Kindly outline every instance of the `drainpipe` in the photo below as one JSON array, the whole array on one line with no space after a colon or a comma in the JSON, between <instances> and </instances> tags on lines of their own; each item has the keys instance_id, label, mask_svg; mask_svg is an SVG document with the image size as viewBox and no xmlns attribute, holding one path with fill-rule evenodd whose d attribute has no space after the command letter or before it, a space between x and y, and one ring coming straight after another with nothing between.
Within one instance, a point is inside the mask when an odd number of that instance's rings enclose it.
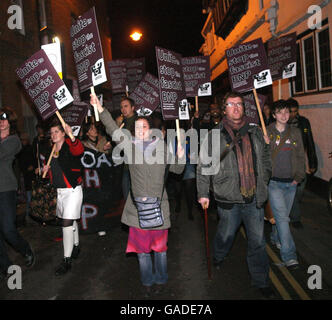
<instances>
[{"instance_id":1,"label":"drainpipe","mask_svg":"<svg viewBox=\"0 0 332 320\"><path fill-rule=\"evenodd\" d=\"M267 11L268 15L267 22L271 23L270 24L270 31L273 37L277 37L276 31L278 24L278 14L277 12L279 8L278 0L271 0L270 5L271 5L269 9Z\"/></svg>"}]
</instances>

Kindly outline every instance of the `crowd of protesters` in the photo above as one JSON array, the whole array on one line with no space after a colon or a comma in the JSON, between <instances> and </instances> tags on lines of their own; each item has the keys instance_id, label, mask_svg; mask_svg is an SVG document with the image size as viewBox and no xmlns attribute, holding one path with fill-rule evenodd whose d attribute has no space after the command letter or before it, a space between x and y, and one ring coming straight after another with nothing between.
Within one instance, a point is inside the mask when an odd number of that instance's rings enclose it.
<instances>
[{"instance_id":1,"label":"crowd of protesters","mask_svg":"<svg viewBox=\"0 0 332 320\"><path fill-rule=\"evenodd\" d=\"M26 195L26 218L30 213L32 182L35 176L45 173L57 191L56 215L62 222L64 258L55 270L57 276L65 275L71 268L72 259L79 257L79 222L83 197L80 159L86 147L110 155L116 144L111 138L121 133L128 136L127 145L124 149L126 158L128 150L142 154L143 164L128 163L124 165L122 180L122 190L125 203L121 221L130 227L126 252L137 252L142 284L148 293L154 283L161 285L167 283L167 250L168 230L171 225L169 199L175 199L175 213L181 212L182 196L184 195L188 220L194 220L194 205L204 209L213 207L217 209L219 221L213 247L215 269L220 269L232 246L236 232L243 221L246 230L248 241L247 261L252 284L258 287L265 298L273 298L274 293L269 284L269 263L265 247L264 228L264 208L268 200L274 217L270 241L278 248L284 265L290 269L297 269L298 263L295 244L289 227L290 219L294 227L302 227L299 204L307 178L304 158L308 158L307 174L313 174L317 169L317 159L309 120L298 114L298 105L295 99L277 101L263 108L264 122L267 127L267 135L263 135L261 127L250 123L245 114L245 104L241 94L233 92L226 94L221 105L213 103L203 115L191 110L191 119L180 123L185 132L197 130L199 144L198 149L192 148L192 142L187 135L184 144L178 142L176 138L170 142L166 139L170 121L164 121L160 112L155 112L149 117L138 116L135 111L135 101L125 96L121 101L121 115L112 114L102 106L95 95L91 95L91 104L97 105L101 121L97 123L90 119L82 125L82 129L78 138L73 137L70 126L54 122L49 126L50 134L41 126L37 125L37 135L30 146L28 134L22 133L18 139L10 109L0 109L0 159L3 176L0 185L0 275L5 276L11 263L6 252L6 241L25 257L27 266L34 265L35 256L30 246L19 234L15 225L17 184L13 167L15 156L23 176ZM163 225L145 229L141 225L138 215L140 203L158 198L163 217ZM212 129L219 131L220 158L214 163L207 163L202 160L201 154L209 155L214 147ZM163 145L165 162L152 164L150 156ZM176 163L168 166L166 160L169 153L176 155ZM161 130L161 137L151 136L152 128ZM45 164L54 145L54 152L50 165Z\"/></svg>"}]
</instances>

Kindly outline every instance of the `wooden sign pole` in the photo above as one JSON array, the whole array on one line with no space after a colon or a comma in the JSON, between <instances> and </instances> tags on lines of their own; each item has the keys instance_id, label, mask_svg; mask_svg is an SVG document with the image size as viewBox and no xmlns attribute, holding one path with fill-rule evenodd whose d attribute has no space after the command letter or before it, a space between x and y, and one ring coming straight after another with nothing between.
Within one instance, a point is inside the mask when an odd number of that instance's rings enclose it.
<instances>
[{"instance_id":1,"label":"wooden sign pole","mask_svg":"<svg viewBox=\"0 0 332 320\"><path fill-rule=\"evenodd\" d=\"M199 112L198 101L198 96L195 96L195 107L196 107L195 111L198 112Z\"/></svg>"},{"instance_id":2,"label":"wooden sign pole","mask_svg":"<svg viewBox=\"0 0 332 320\"><path fill-rule=\"evenodd\" d=\"M180 130L179 119L176 119L176 129L178 144L182 143L181 142L180 137Z\"/></svg>"},{"instance_id":3,"label":"wooden sign pole","mask_svg":"<svg viewBox=\"0 0 332 320\"><path fill-rule=\"evenodd\" d=\"M57 115L64 129L65 129L65 126L66 124L64 120L59 112L60 111L56 111L56 115ZM69 138L72 140L74 140L75 137L71 134L69 134Z\"/></svg>"},{"instance_id":4,"label":"wooden sign pole","mask_svg":"<svg viewBox=\"0 0 332 320\"><path fill-rule=\"evenodd\" d=\"M99 115L97 107L97 105L93 105L95 117L95 119L98 123L100 121L99 119ZM97 95L95 93L95 90L93 86L91 87L90 88L91 94Z\"/></svg>"},{"instance_id":5,"label":"wooden sign pole","mask_svg":"<svg viewBox=\"0 0 332 320\"><path fill-rule=\"evenodd\" d=\"M47 164L47 166L49 166L55 150L56 145L54 144L49 158ZM43 174L42 178L45 178L47 173L47 172L46 170Z\"/></svg>"},{"instance_id":6,"label":"wooden sign pole","mask_svg":"<svg viewBox=\"0 0 332 320\"><path fill-rule=\"evenodd\" d=\"M278 99L281 100L282 96L281 81L281 79L279 79L278 82Z\"/></svg>"},{"instance_id":7,"label":"wooden sign pole","mask_svg":"<svg viewBox=\"0 0 332 320\"><path fill-rule=\"evenodd\" d=\"M267 133L264 120L261 109L257 93L256 89L254 87L253 92L254 94L257 107L257 108L259 115L260 120L264 135L268 136L267 135Z\"/></svg>"}]
</instances>

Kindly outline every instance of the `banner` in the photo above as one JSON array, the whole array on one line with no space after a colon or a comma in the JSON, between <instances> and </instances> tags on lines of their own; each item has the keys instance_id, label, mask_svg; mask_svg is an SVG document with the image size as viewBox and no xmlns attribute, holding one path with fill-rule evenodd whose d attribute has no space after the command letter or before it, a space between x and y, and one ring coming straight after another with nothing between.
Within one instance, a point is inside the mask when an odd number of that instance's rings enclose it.
<instances>
[{"instance_id":1,"label":"banner","mask_svg":"<svg viewBox=\"0 0 332 320\"><path fill-rule=\"evenodd\" d=\"M210 64L210 60L209 56L196 56L194 57L186 57L181 59L183 69L183 73L185 85L186 95L187 97L204 96L208 96L212 95L212 89L210 77L211 77Z\"/></svg>"},{"instance_id":2,"label":"banner","mask_svg":"<svg viewBox=\"0 0 332 320\"><path fill-rule=\"evenodd\" d=\"M109 62L108 63L110 75L112 89L112 93L121 93L126 92L126 87L127 71L126 67L127 65L128 59L116 59L118 60L113 60Z\"/></svg>"},{"instance_id":3,"label":"banner","mask_svg":"<svg viewBox=\"0 0 332 320\"><path fill-rule=\"evenodd\" d=\"M231 85L233 91L240 92L245 92L267 86L272 84L271 72L268 66L266 52L261 38L245 43L226 50L226 54L229 71L229 77Z\"/></svg>"},{"instance_id":4,"label":"banner","mask_svg":"<svg viewBox=\"0 0 332 320\"><path fill-rule=\"evenodd\" d=\"M107 81L105 66L97 21L94 7L93 7L74 22L71 27L70 32L74 57L78 78L79 89L81 93L89 89L93 86L96 86Z\"/></svg>"},{"instance_id":5,"label":"banner","mask_svg":"<svg viewBox=\"0 0 332 320\"><path fill-rule=\"evenodd\" d=\"M129 97L135 101L135 110L139 116L147 116L151 115L153 111L157 108L160 102L159 91L159 84L158 79L149 73L147 73L144 78L130 95Z\"/></svg>"},{"instance_id":6,"label":"banner","mask_svg":"<svg viewBox=\"0 0 332 320\"><path fill-rule=\"evenodd\" d=\"M249 93L249 94L243 96L245 104L245 111L246 115L248 118L250 123L252 123L256 124L260 126L260 122L256 104L254 95L253 93ZM261 108L263 109L266 100L266 96L258 94L258 98Z\"/></svg>"},{"instance_id":7,"label":"banner","mask_svg":"<svg viewBox=\"0 0 332 320\"><path fill-rule=\"evenodd\" d=\"M296 76L296 32L271 40L267 42L267 48L268 62L271 72L273 82L274 81L282 79L285 79Z\"/></svg>"},{"instance_id":8,"label":"banner","mask_svg":"<svg viewBox=\"0 0 332 320\"><path fill-rule=\"evenodd\" d=\"M47 119L56 113L56 112L69 104L73 101L73 97L64 83L59 76L44 50L41 49L24 62L24 63L20 68L16 69L16 73L20 80L25 90L37 108L38 111L43 120Z\"/></svg>"},{"instance_id":9,"label":"banner","mask_svg":"<svg viewBox=\"0 0 332 320\"><path fill-rule=\"evenodd\" d=\"M139 58L135 59L128 59L128 61L126 67L126 74L127 72L126 79L126 83L128 87L130 93L133 92L139 83L143 78L146 72L145 69L145 58Z\"/></svg>"},{"instance_id":10,"label":"banner","mask_svg":"<svg viewBox=\"0 0 332 320\"><path fill-rule=\"evenodd\" d=\"M121 201L122 195L122 189L120 188L122 179L122 165L116 166L115 167L111 156L85 147L85 152L81 159L83 178L84 182L83 191L83 200L81 224L81 228L83 232L90 233L109 230L112 224L111 218L115 216L121 216L124 203Z\"/></svg>"},{"instance_id":11,"label":"banner","mask_svg":"<svg viewBox=\"0 0 332 320\"><path fill-rule=\"evenodd\" d=\"M179 115L179 108L182 100L186 98L185 88L182 69L181 60L182 59L181 55L175 52L165 49L156 46L156 55L157 61L159 82L160 92L160 97L162 113L164 120L173 120L178 119Z\"/></svg>"},{"instance_id":12,"label":"banner","mask_svg":"<svg viewBox=\"0 0 332 320\"><path fill-rule=\"evenodd\" d=\"M89 105L83 102L74 102L73 104L61 112L61 114L64 120L67 124L71 126L72 130L74 136L78 136L79 133L83 122L88 113L89 107Z\"/></svg>"}]
</instances>

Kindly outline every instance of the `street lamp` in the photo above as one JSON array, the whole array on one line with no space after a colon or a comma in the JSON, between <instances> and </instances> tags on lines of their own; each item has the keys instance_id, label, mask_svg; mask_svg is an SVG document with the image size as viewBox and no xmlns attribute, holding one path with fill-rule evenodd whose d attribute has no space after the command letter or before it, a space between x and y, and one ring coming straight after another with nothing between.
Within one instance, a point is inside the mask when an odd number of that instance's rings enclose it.
<instances>
[{"instance_id":1,"label":"street lamp","mask_svg":"<svg viewBox=\"0 0 332 320\"><path fill-rule=\"evenodd\" d=\"M142 33L136 31L129 36L131 37L133 41L139 41L141 39L142 35Z\"/></svg>"}]
</instances>

